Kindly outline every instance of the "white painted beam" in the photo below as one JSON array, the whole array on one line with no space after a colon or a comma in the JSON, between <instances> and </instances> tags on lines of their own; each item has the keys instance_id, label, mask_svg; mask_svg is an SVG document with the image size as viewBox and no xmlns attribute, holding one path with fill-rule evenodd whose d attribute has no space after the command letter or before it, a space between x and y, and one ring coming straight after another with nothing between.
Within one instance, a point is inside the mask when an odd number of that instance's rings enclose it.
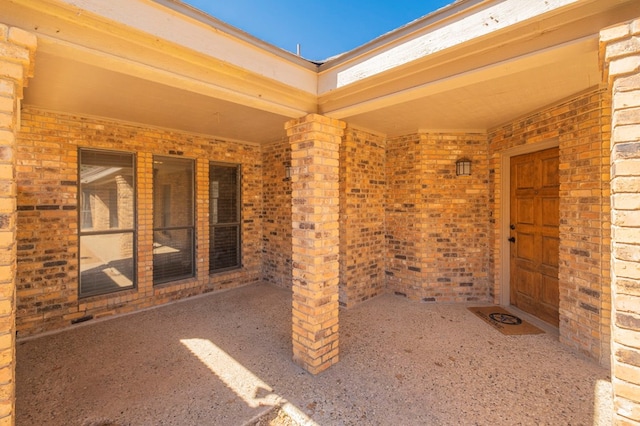
<instances>
[{"instance_id":1,"label":"white painted beam","mask_svg":"<svg viewBox=\"0 0 640 426\"><path fill-rule=\"evenodd\" d=\"M297 106L293 100L286 103L264 96L254 96L246 92L217 84L212 81L201 80L178 74L170 70L155 67L79 46L57 40L47 36L39 36L39 51L51 54L57 57L83 63L130 76L203 95L278 114L292 118L298 118L311 112L315 104L299 101Z\"/></svg>"},{"instance_id":2,"label":"white painted beam","mask_svg":"<svg viewBox=\"0 0 640 426\"><path fill-rule=\"evenodd\" d=\"M244 70L312 94L317 93L317 78L315 66L283 51L278 54L273 53L276 48L265 49L266 42L252 41L252 36L236 37L224 31L224 25L215 26L218 21L202 14L202 19L195 19L196 10L183 5L184 13L151 1L111 0L11 0L16 4L34 10L34 22L38 14L45 13L52 14L73 24L87 26L102 33L105 40L116 37L135 43L137 36L145 48L167 48L167 43L182 47L185 52L192 51L232 65Z\"/></svg>"},{"instance_id":3,"label":"white painted beam","mask_svg":"<svg viewBox=\"0 0 640 426\"><path fill-rule=\"evenodd\" d=\"M597 52L598 48L598 36L592 36L583 38L519 57L441 79L358 103L332 110L323 110L322 113L332 118L345 119L352 116L411 101L475 84L487 81L494 80L526 70L540 67L558 62L563 58L569 56L579 56ZM595 80L594 85L599 84Z\"/></svg>"},{"instance_id":4,"label":"white painted beam","mask_svg":"<svg viewBox=\"0 0 640 426\"><path fill-rule=\"evenodd\" d=\"M556 10L577 3L581 0L505 0L500 2L489 1L472 8L464 9L458 14L446 19L440 20L401 39L393 39L387 44L371 50L345 63L338 64L320 75L318 93L322 95L332 90L337 89L445 50L472 41L477 41L522 22L542 16Z\"/></svg>"}]
</instances>

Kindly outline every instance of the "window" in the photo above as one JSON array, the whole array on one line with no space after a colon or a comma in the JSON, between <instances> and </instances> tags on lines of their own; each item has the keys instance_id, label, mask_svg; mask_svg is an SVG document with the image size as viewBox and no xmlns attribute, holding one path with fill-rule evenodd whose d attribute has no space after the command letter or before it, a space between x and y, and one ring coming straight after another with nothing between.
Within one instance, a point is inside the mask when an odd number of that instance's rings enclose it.
<instances>
[{"instance_id":1,"label":"window","mask_svg":"<svg viewBox=\"0 0 640 426\"><path fill-rule=\"evenodd\" d=\"M80 261L79 296L83 297L96 295L134 288L136 283L135 275L135 205L134 154L126 153L80 149L79 154L79 231Z\"/></svg>"},{"instance_id":2,"label":"window","mask_svg":"<svg viewBox=\"0 0 640 426\"><path fill-rule=\"evenodd\" d=\"M154 156L153 163L153 270L154 284L158 284L195 276L194 259L194 160L179 158Z\"/></svg>"},{"instance_id":3,"label":"window","mask_svg":"<svg viewBox=\"0 0 640 426\"><path fill-rule=\"evenodd\" d=\"M241 220L240 201L240 165L228 165L211 163L210 168L210 235L209 268L211 273L240 267L241 263L240 246L240 224Z\"/></svg>"}]
</instances>

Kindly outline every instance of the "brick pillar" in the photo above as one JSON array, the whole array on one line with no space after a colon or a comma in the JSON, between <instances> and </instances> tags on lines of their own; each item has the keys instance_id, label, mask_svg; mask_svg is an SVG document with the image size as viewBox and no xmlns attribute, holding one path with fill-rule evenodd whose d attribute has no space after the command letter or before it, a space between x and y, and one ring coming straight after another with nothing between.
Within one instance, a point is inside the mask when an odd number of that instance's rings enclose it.
<instances>
[{"instance_id":1,"label":"brick pillar","mask_svg":"<svg viewBox=\"0 0 640 426\"><path fill-rule=\"evenodd\" d=\"M312 374L320 373L338 361L338 341L339 223L339 149L345 125L344 123L315 114L311 114L300 119L290 121L285 125L291 146L292 182L292 230L293 296L292 323L293 333L293 360Z\"/></svg>"},{"instance_id":2,"label":"brick pillar","mask_svg":"<svg viewBox=\"0 0 640 426\"><path fill-rule=\"evenodd\" d=\"M19 125L19 101L22 97L22 90L33 73L33 61L36 45L35 36L22 30L0 24L0 425L10 425L14 423L15 393L15 322L16 234L17 211L16 207L15 158L14 147Z\"/></svg>"},{"instance_id":3,"label":"brick pillar","mask_svg":"<svg viewBox=\"0 0 640 426\"><path fill-rule=\"evenodd\" d=\"M604 74L612 91L611 183L612 251L611 266L612 284L612 378L614 397L614 423L620 425L640 423L640 37L640 19L602 30L600 34L601 50L604 54Z\"/></svg>"}]
</instances>

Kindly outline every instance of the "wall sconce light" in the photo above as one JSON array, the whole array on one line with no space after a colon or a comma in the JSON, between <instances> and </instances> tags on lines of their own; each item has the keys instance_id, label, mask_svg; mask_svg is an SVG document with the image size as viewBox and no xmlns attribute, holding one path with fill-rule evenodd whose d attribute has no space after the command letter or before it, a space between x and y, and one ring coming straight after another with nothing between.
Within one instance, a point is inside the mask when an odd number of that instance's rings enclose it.
<instances>
[{"instance_id":1,"label":"wall sconce light","mask_svg":"<svg viewBox=\"0 0 640 426\"><path fill-rule=\"evenodd\" d=\"M466 158L460 158L456 163L456 175L459 176L470 176L471 174L471 160L470 160Z\"/></svg>"},{"instance_id":2,"label":"wall sconce light","mask_svg":"<svg viewBox=\"0 0 640 426\"><path fill-rule=\"evenodd\" d=\"M291 178L292 172L292 168L291 166L287 166L286 168L285 166L285 177L287 178Z\"/></svg>"}]
</instances>

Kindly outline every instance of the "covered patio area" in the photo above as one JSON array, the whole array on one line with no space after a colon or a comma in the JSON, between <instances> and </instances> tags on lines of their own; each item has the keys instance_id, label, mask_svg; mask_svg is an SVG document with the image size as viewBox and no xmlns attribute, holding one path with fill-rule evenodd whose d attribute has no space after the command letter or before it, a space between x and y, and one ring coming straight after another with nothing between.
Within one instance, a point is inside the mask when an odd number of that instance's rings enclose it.
<instances>
[{"instance_id":1,"label":"covered patio area","mask_svg":"<svg viewBox=\"0 0 640 426\"><path fill-rule=\"evenodd\" d=\"M268 284L254 284L231 290L197 297L164 306L17 342L16 425L215 425L268 424L276 415L277 407L284 407L289 423L329 425L404 424L446 425L451 424L611 424L610 371L571 351L551 333L522 336L504 336L470 313L464 304L426 304L387 294L340 312L341 336L341 362L315 377L291 361L290 316L291 292Z\"/></svg>"},{"instance_id":2,"label":"covered patio area","mask_svg":"<svg viewBox=\"0 0 640 426\"><path fill-rule=\"evenodd\" d=\"M286 52L177 0L4 0L0 25L0 424L249 424L280 405L297 422L327 424L590 424L612 420L615 425L640 424L640 22L637 0L460 0L343 54L318 63ZM468 312L469 303L515 307L547 322L555 331L539 336L503 337Z\"/></svg>"}]
</instances>

